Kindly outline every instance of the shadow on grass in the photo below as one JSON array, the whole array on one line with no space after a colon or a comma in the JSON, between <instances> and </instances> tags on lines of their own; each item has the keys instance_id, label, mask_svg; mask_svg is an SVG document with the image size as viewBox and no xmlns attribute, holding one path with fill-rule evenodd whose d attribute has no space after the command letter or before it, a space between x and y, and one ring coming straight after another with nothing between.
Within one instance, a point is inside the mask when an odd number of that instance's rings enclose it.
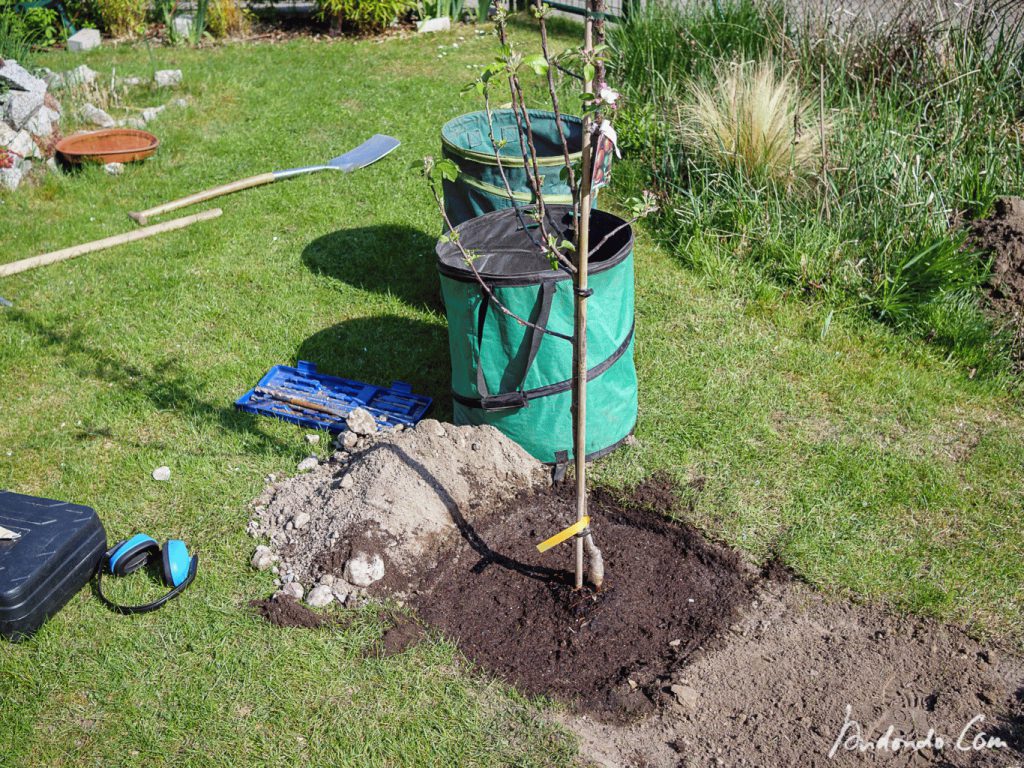
<instances>
[{"instance_id":1,"label":"shadow on grass","mask_svg":"<svg viewBox=\"0 0 1024 768\"><path fill-rule=\"evenodd\" d=\"M394 379L408 383L415 393L432 397L435 402L431 416L441 419L451 419L451 408L449 394L450 370L446 328L443 324L391 315L347 320L318 332L306 339L297 350L296 359L315 362L321 372L387 387Z\"/></svg>"},{"instance_id":2,"label":"shadow on grass","mask_svg":"<svg viewBox=\"0 0 1024 768\"><path fill-rule=\"evenodd\" d=\"M443 314L443 305L440 298L434 251L436 239L415 228L396 225L378 225L339 230L320 237L308 244L302 254L303 261L312 272L334 278L361 289L398 297L412 308Z\"/></svg>"},{"instance_id":3,"label":"shadow on grass","mask_svg":"<svg viewBox=\"0 0 1024 768\"><path fill-rule=\"evenodd\" d=\"M252 436L259 441L263 449L277 451L292 451L291 444L268 435L260 429L258 417L235 409L232 402L217 404L205 401L198 394L202 388L202 381L174 360L162 361L156 370L148 370L118 358L104 350L88 343L79 331L62 332L27 313L16 309L5 313L4 317L62 356L66 366L80 377L99 379L119 387L126 393L125 401L141 395L156 409L174 411L188 419L217 424L223 429ZM93 437L114 437L108 426L85 430L74 436L77 440Z\"/></svg>"}]
</instances>

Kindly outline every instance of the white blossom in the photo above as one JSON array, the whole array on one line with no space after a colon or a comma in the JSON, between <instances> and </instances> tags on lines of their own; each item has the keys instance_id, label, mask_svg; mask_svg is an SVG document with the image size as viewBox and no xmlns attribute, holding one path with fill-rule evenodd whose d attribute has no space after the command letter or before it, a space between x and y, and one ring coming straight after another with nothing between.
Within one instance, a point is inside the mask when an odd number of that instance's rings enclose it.
<instances>
[{"instance_id":1,"label":"white blossom","mask_svg":"<svg viewBox=\"0 0 1024 768\"><path fill-rule=\"evenodd\" d=\"M600 89L598 96L602 102L608 105L614 106L620 97L620 94L607 86L605 86Z\"/></svg>"},{"instance_id":2,"label":"white blossom","mask_svg":"<svg viewBox=\"0 0 1024 768\"><path fill-rule=\"evenodd\" d=\"M596 132L600 138L603 138L610 142L617 158L621 159L621 153L618 147L617 140L617 132L607 119L602 119L599 125Z\"/></svg>"}]
</instances>

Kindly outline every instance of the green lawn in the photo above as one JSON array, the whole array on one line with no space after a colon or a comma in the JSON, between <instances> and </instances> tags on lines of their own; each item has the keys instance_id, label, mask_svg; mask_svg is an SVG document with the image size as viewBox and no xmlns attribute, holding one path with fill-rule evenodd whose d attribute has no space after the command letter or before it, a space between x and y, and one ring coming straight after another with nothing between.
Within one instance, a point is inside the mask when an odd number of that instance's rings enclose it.
<instances>
[{"instance_id":1,"label":"green lawn","mask_svg":"<svg viewBox=\"0 0 1024 768\"><path fill-rule=\"evenodd\" d=\"M447 342L431 256L439 220L423 181L406 170L412 160L437 151L440 124L477 105L457 94L473 62L485 61L494 41L468 32L406 40L236 45L205 50L110 47L86 56L46 55L39 63L60 70L84 61L100 72L147 76L153 68L182 68L192 107L159 117L160 154L115 179L93 168L0 198L0 260L7 261L130 229L126 212L238 177L329 158L378 131L402 139L400 152L357 174L298 179L223 199L224 217L176 233L0 281L0 294L16 303L0 313L0 487L89 504L98 510L112 539L138 531L184 538L203 557L199 579L186 595L155 615L116 617L85 589L31 641L0 652L0 763L7 765L561 765L573 762L572 741L539 720L537 706L471 673L451 646L431 641L390 660L372 656L382 627L374 610L361 611L343 632L278 631L253 616L246 603L272 592L271 576L250 571L249 506L268 473L287 474L309 450L300 429L234 412L232 402L274 364L312 358L326 371L378 383L401 378L437 400L437 417L449 418ZM624 485L657 470L707 483L679 512L759 560L774 551L822 590L953 620L1018 645L1024 640L1024 537L1019 528L1024 432L1018 404L996 384L975 378L934 351L882 329L791 297L755 276L689 272L680 258L642 239L637 248L638 364L642 389L638 444L598 464L597 476ZM170 483L155 483L149 473L164 463L173 469Z\"/></svg>"}]
</instances>

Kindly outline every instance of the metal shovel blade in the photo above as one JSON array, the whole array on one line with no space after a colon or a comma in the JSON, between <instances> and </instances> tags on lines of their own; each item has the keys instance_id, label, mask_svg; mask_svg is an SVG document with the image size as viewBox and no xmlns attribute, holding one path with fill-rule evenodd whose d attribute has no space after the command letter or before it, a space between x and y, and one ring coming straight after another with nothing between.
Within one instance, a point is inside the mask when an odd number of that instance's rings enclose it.
<instances>
[{"instance_id":1,"label":"metal shovel blade","mask_svg":"<svg viewBox=\"0 0 1024 768\"><path fill-rule=\"evenodd\" d=\"M400 146L400 142L392 137L380 134L376 134L356 148L344 154L334 158L323 165L308 166L276 171L272 172L273 180L279 180L302 174L325 170L336 170L344 172L350 172L367 166L382 158Z\"/></svg>"},{"instance_id":2,"label":"metal shovel blade","mask_svg":"<svg viewBox=\"0 0 1024 768\"><path fill-rule=\"evenodd\" d=\"M397 139L386 135L376 134L356 148L344 154L334 158L328 162L328 166L347 172L368 166L387 155L401 145Z\"/></svg>"}]
</instances>

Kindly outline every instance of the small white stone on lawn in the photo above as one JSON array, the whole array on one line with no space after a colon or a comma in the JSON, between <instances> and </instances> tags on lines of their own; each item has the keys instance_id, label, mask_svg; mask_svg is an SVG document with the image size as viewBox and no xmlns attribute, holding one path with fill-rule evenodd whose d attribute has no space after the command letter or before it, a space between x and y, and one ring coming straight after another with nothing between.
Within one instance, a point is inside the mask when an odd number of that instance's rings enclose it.
<instances>
[{"instance_id":1,"label":"small white stone on lawn","mask_svg":"<svg viewBox=\"0 0 1024 768\"><path fill-rule=\"evenodd\" d=\"M87 103L79 109L79 115L83 120L104 128L114 128L116 124L113 118L105 111L89 103Z\"/></svg>"},{"instance_id":2,"label":"small white stone on lawn","mask_svg":"<svg viewBox=\"0 0 1024 768\"><path fill-rule=\"evenodd\" d=\"M118 176L124 173L124 164L117 162L112 162L104 165L104 171L109 175Z\"/></svg>"},{"instance_id":3,"label":"small white stone on lawn","mask_svg":"<svg viewBox=\"0 0 1024 768\"><path fill-rule=\"evenodd\" d=\"M158 70L154 76L154 81L158 87L171 87L179 85L183 81L183 76L181 70Z\"/></svg>"},{"instance_id":4,"label":"small white stone on lawn","mask_svg":"<svg viewBox=\"0 0 1024 768\"><path fill-rule=\"evenodd\" d=\"M297 466L297 472L306 472L311 471L317 468L319 464L318 458L314 456L310 456L300 462Z\"/></svg>"},{"instance_id":5,"label":"small white stone on lawn","mask_svg":"<svg viewBox=\"0 0 1024 768\"><path fill-rule=\"evenodd\" d=\"M272 566L276 558L271 549L265 545L257 546L251 561L252 566L257 570L262 571L266 570Z\"/></svg>"},{"instance_id":6,"label":"small white stone on lawn","mask_svg":"<svg viewBox=\"0 0 1024 768\"><path fill-rule=\"evenodd\" d=\"M272 484L276 482L276 475L274 474L268 474L265 479L265 483L270 484Z\"/></svg>"},{"instance_id":7,"label":"small white stone on lawn","mask_svg":"<svg viewBox=\"0 0 1024 768\"><path fill-rule=\"evenodd\" d=\"M310 519L310 515L305 512L299 512L295 517L293 522L296 529L301 529L309 523Z\"/></svg>"},{"instance_id":8,"label":"small white stone on lawn","mask_svg":"<svg viewBox=\"0 0 1024 768\"><path fill-rule=\"evenodd\" d=\"M70 86L88 85L94 83L98 77L98 73L86 65L82 64L62 75L62 84Z\"/></svg>"},{"instance_id":9,"label":"small white stone on lawn","mask_svg":"<svg viewBox=\"0 0 1024 768\"><path fill-rule=\"evenodd\" d=\"M368 435L377 432L377 423L373 416L367 410L360 408L356 408L347 416L346 421L349 430L357 435Z\"/></svg>"},{"instance_id":10,"label":"small white stone on lawn","mask_svg":"<svg viewBox=\"0 0 1024 768\"><path fill-rule=\"evenodd\" d=\"M162 104L161 106L143 109L142 114L142 120L147 123L155 119L165 108Z\"/></svg>"},{"instance_id":11,"label":"small white stone on lawn","mask_svg":"<svg viewBox=\"0 0 1024 768\"><path fill-rule=\"evenodd\" d=\"M161 466L153 470L152 475L153 479L157 481L168 481L171 475L171 471L169 467L165 466Z\"/></svg>"},{"instance_id":12,"label":"small white stone on lawn","mask_svg":"<svg viewBox=\"0 0 1024 768\"><path fill-rule=\"evenodd\" d=\"M98 30L90 28L83 28L67 39L67 50L74 52L82 52L94 49L101 45L101 36Z\"/></svg>"},{"instance_id":13,"label":"small white stone on lawn","mask_svg":"<svg viewBox=\"0 0 1024 768\"><path fill-rule=\"evenodd\" d=\"M296 600L301 600L304 595L304 590L301 584L296 581L290 581L283 586L279 592Z\"/></svg>"},{"instance_id":14,"label":"small white stone on lawn","mask_svg":"<svg viewBox=\"0 0 1024 768\"><path fill-rule=\"evenodd\" d=\"M121 84L128 87L135 87L143 84L142 78L135 76L131 76L120 79Z\"/></svg>"},{"instance_id":15,"label":"small white stone on lawn","mask_svg":"<svg viewBox=\"0 0 1024 768\"><path fill-rule=\"evenodd\" d=\"M23 172L21 168L17 166L0 169L0 186L10 191L16 190L20 183L23 177Z\"/></svg>"},{"instance_id":16,"label":"small white stone on lawn","mask_svg":"<svg viewBox=\"0 0 1024 768\"><path fill-rule=\"evenodd\" d=\"M308 434L304 436L307 442L308 443L314 445L320 443L320 435L316 434Z\"/></svg>"},{"instance_id":17,"label":"small white stone on lawn","mask_svg":"<svg viewBox=\"0 0 1024 768\"><path fill-rule=\"evenodd\" d=\"M417 22L417 33L429 33L447 31L451 29L451 19L445 15L444 17L427 19Z\"/></svg>"},{"instance_id":18,"label":"small white stone on lawn","mask_svg":"<svg viewBox=\"0 0 1024 768\"><path fill-rule=\"evenodd\" d=\"M385 574L385 567L382 557L377 554L358 553L346 562L344 572L345 579L352 584L359 587L367 587L383 578Z\"/></svg>"},{"instance_id":19,"label":"small white stone on lawn","mask_svg":"<svg viewBox=\"0 0 1024 768\"><path fill-rule=\"evenodd\" d=\"M328 586L318 586L311 589L306 599L306 603L312 607L318 608L326 606L333 602L334 598L331 588Z\"/></svg>"}]
</instances>

